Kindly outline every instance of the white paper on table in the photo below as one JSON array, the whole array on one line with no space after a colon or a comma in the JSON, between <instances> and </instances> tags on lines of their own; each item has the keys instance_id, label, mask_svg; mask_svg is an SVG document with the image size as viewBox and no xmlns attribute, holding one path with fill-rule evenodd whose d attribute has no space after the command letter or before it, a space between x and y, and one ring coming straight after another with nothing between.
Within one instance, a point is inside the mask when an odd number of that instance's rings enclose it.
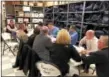
<instances>
[{"instance_id":1,"label":"white paper on table","mask_svg":"<svg viewBox=\"0 0 109 77\"><path fill-rule=\"evenodd\" d=\"M80 46L79 47L74 45L73 45L79 53L80 52L83 50L85 50L85 48Z\"/></svg>"},{"instance_id":2,"label":"white paper on table","mask_svg":"<svg viewBox=\"0 0 109 77\"><path fill-rule=\"evenodd\" d=\"M52 36L48 35L48 36L51 40L53 44L56 40L57 39Z\"/></svg>"},{"instance_id":3,"label":"white paper on table","mask_svg":"<svg viewBox=\"0 0 109 77\"><path fill-rule=\"evenodd\" d=\"M56 41L56 40L57 39L52 37L51 39L53 43Z\"/></svg>"}]
</instances>

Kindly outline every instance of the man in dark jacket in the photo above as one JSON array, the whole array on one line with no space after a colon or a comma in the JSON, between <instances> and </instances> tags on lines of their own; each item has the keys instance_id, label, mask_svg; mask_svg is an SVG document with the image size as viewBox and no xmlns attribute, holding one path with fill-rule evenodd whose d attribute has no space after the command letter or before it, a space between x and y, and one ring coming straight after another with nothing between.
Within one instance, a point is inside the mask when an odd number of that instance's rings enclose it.
<instances>
[{"instance_id":1,"label":"man in dark jacket","mask_svg":"<svg viewBox=\"0 0 109 77\"><path fill-rule=\"evenodd\" d=\"M36 36L34 41L32 49L35 51L42 60L49 60L49 49L52 45L51 39L48 37L48 27L44 26L43 26L39 35Z\"/></svg>"},{"instance_id":2,"label":"man in dark jacket","mask_svg":"<svg viewBox=\"0 0 109 77\"><path fill-rule=\"evenodd\" d=\"M27 42L27 43L31 48L33 45L33 43L35 38L40 32L40 27L38 26L35 28L34 29L33 34L30 36Z\"/></svg>"},{"instance_id":3,"label":"man in dark jacket","mask_svg":"<svg viewBox=\"0 0 109 77\"><path fill-rule=\"evenodd\" d=\"M109 47L108 42L109 44L109 39L108 35L103 35L101 36L100 37L100 38L98 42L98 45L99 51L91 53L90 54L90 55L86 57L85 55L82 56L82 59L84 63L89 64L96 64L96 68L97 76L100 77L109 77ZM87 54L86 53L86 52L82 52L82 54Z\"/></svg>"}]
</instances>

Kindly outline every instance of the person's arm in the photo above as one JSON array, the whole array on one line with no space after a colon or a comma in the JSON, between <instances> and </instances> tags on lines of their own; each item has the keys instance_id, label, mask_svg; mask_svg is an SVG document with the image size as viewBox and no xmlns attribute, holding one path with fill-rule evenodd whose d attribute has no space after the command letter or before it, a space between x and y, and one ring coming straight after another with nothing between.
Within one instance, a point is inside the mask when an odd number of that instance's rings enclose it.
<instances>
[{"instance_id":1,"label":"person's arm","mask_svg":"<svg viewBox=\"0 0 109 77\"><path fill-rule=\"evenodd\" d=\"M45 40L45 45L48 50L52 45L52 42L50 38L47 38L46 42Z\"/></svg>"},{"instance_id":2,"label":"person's arm","mask_svg":"<svg viewBox=\"0 0 109 77\"><path fill-rule=\"evenodd\" d=\"M81 58L79 54L76 49L72 46L70 51L71 51L72 58L76 61L79 62L81 61Z\"/></svg>"},{"instance_id":3,"label":"person's arm","mask_svg":"<svg viewBox=\"0 0 109 77\"><path fill-rule=\"evenodd\" d=\"M86 40L86 37L84 37L80 40L79 45L79 46L83 46L81 45L85 44Z\"/></svg>"},{"instance_id":4,"label":"person's arm","mask_svg":"<svg viewBox=\"0 0 109 77\"><path fill-rule=\"evenodd\" d=\"M57 38L56 37L58 33L59 31L59 30L57 27L54 32L53 37Z\"/></svg>"},{"instance_id":5,"label":"person's arm","mask_svg":"<svg viewBox=\"0 0 109 77\"><path fill-rule=\"evenodd\" d=\"M100 51L96 51L98 52L89 53L91 54L88 56L82 55L82 57L81 57L83 62L86 64L93 64L100 63L104 63L106 60L105 56L103 54L99 54Z\"/></svg>"},{"instance_id":6,"label":"person's arm","mask_svg":"<svg viewBox=\"0 0 109 77\"><path fill-rule=\"evenodd\" d=\"M75 33L71 35L71 41L72 45L75 45L77 43L78 39L78 33Z\"/></svg>"}]
</instances>

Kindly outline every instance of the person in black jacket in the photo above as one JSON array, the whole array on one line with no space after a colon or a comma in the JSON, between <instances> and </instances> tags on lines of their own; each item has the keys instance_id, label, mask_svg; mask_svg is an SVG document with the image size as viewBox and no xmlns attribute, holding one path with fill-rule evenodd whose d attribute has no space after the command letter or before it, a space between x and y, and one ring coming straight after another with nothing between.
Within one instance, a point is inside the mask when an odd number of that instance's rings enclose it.
<instances>
[{"instance_id":1,"label":"person in black jacket","mask_svg":"<svg viewBox=\"0 0 109 77\"><path fill-rule=\"evenodd\" d=\"M82 61L81 60L81 57L80 56L76 50L71 44L71 39L69 33L66 29L61 29L63 30L60 30L58 34L56 39L56 43L53 43L55 44L51 47L50 52L50 56L51 62L52 62L57 65L62 73L62 75L66 75L64 74L68 73L69 67L68 63L70 59L71 58L72 58L78 62Z\"/></svg>"},{"instance_id":2,"label":"person in black jacket","mask_svg":"<svg viewBox=\"0 0 109 77\"><path fill-rule=\"evenodd\" d=\"M31 48L33 45L33 43L35 38L40 32L40 27L38 26L35 28L34 29L33 33L29 38L27 43Z\"/></svg>"},{"instance_id":3,"label":"person in black jacket","mask_svg":"<svg viewBox=\"0 0 109 77\"><path fill-rule=\"evenodd\" d=\"M109 43L108 45L109 41L109 37L107 35L103 35L101 36L100 37L100 38L98 42L98 45L99 51L91 53L90 54L90 55L86 57L87 56L83 55L87 53L85 51L81 53L83 54L82 59L85 64L96 64L96 68L97 76L100 77L109 77Z\"/></svg>"}]
</instances>

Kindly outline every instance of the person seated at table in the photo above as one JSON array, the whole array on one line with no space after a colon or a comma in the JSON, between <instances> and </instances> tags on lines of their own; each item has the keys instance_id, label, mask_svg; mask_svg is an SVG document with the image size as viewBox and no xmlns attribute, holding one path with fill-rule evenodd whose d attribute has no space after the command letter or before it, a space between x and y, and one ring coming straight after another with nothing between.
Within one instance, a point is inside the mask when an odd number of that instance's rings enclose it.
<instances>
[{"instance_id":1,"label":"person seated at table","mask_svg":"<svg viewBox=\"0 0 109 77\"><path fill-rule=\"evenodd\" d=\"M82 55L83 53L82 58L82 59L85 64L95 64L96 65L96 69L97 77L109 77L109 36L107 35L101 35L99 40L98 41L98 49L100 49L96 52L91 52L89 56L85 56L86 53L87 55L87 51L82 51Z\"/></svg>"},{"instance_id":2,"label":"person seated at table","mask_svg":"<svg viewBox=\"0 0 109 77\"><path fill-rule=\"evenodd\" d=\"M15 25L13 20L11 19L9 23L6 28L6 32L11 33L14 38L16 35L16 31L17 29Z\"/></svg>"},{"instance_id":3,"label":"person seated at table","mask_svg":"<svg viewBox=\"0 0 109 77\"><path fill-rule=\"evenodd\" d=\"M70 26L69 32L71 37L71 43L72 45L76 45L76 44L78 40L78 34L76 30L76 28L73 24L73 26Z\"/></svg>"},{"instance_id":4,"label":"person seated at table","mask_svg":"<svg viewBox=\"0 0 109 77\"><path fill-rule=\"evenodd\" d=\"M44 25L44 23L40 22L39 21L38 25L40 28L41 29Z\"/></svg>"},{"instance_id":5,"label":"person seated at table","mask_svg":"<svg viewBox=\"0 0 109 77\"><path fill-rule=\"evenodd\" d=\"M54 26L53 22L48 22L49 34L52 36L56 38L57 34L59 30L59 28L55 26Z\"/></svg>"},{"instance_id":6,"label":"person seated at table","mask_svg":"<svg viewBox=\"0 0 109 77\"><path fill-rule=\"evenodd\" d=\"M80 46L85 45L86 47L87 53L93 52L98 50L97 44L98 40L99 39L95 36L95 32L93 30L89 30L86 32L86 36L85 36L80 40L79 45ZM89 65L84 65L85 69L84 73L85 72L88 73L89 71Z\"/></svg>"},{"instance_id":7,"label":"person seated at table","mask_svg":"<svg viewBox=\"0 0 109 77\"><path fill-rule=\"evenodd\" d=\"M28 39L27 45L28 44L31 48L33 45L33 43L35 38L40 32L40 27L38 26L36 26L36 29L35 27L33 33Z\"/></svg>"},{"instance_id":8,"label":"person seated at table","mask_svg":"<svg viewBox=\"0 0 109 77\"><path fill-rule=\"evenodd\" d=\"M79 44L81 47L84 43L86 46L86 50L89 52L93 52L98 50L97 44L98 40L99 39L95 36L95 32L93 30L89 30L85 33L87 34L80 40Z\"/></svg>"},{"instance_id":9,"label":"person seated at table","mask_svg":"<svg viewBox=\"0 0 109 77\"><path fill-rule=\"evenodd\" d=\"M29 41L28 40L28 37L26 33L24 31L24 24L22 22L20 25L19 23L19 28L16 32L16 35L17 37L25 42Z\"/></svg>"},{"instance_id":10,"label":"person seated at table","mask_svg":"<svg viewBox=\"0 0 109 77\"><path fill-rule=\"evenodd\" d=\"M59 31L57 37L56 36L56 41L50 49L50 58L51 62L52 62L58 66L62 73L62 75L64 75L69 72L69 67L68 63L71 58L73 58L75 61L80 62L81 60L81 58L79 54L76 50L71 44L71 40L69 32L65 29L63 29Z\"/></svg>"},{"instance_id":11,"label":"person seated at table","mask_svg":"<svg viewBox=\"0 0 109 77\"><path fill-rule=\"evenodd\" d=\"M47 26L43 26L40 32L40 34L35 37L35 40L34 40L32 49L37 53L42 60L47 60L48 62L49 59L49 55L50 57L49 53L49 49L52 45L52 41L51 40L48 36L49 36L48 33L49 31Z\"/></svg>"}]
</instances>

